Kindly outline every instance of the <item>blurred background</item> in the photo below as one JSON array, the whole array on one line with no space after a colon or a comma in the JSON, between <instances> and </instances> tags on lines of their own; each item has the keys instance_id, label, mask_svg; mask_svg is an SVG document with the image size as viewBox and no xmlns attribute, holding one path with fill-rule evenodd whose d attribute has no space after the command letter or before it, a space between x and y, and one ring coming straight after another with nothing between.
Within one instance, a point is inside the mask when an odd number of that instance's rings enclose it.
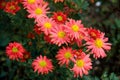
<instances>
[{"instance_id":1,"label":"blurred background","mask_svg":"<svg viewBox=\"0 0 120 80\"><path fill-rule=\"evenodd\" d=\"M105 32L107 38L108 37L109 38L109 42L112 43L112 49L108 52L106 52L107 56L106 58L95 60L93 62L93 68L88 76L84 76L82 79L80 78L73 78L72 73L64 67L60 68L56 61L55 60L53 64L57 66L56 67L57 70L52 73L43 76L33 72L31 65L32 59L29 59L26 63L22 62L13 61L9 60L7 56L6 57L5 49L9 42L17 41L23 44L26 49L31 53L32 58L35 58L36 55L39 55L40 52L44 53L54 60L54 58L56 49L58 49L57 45L53 47L43 41L43 36L41 35L36 35L36 34L33 29L34 27L34 21L33 19L29 19L26 17L27 13L25 9L24 10L22 4L19 4L20 8L21 7L20 11L19 11L14 15L7 13L2 9L0 11L0 65L0 80L116 80L120 80L120 0L71 0L67 0L65 1L67 2L54 4L53 0L45 0L50 3L51 11L57 11L58 9L63 11L67 14L67 11L71 10L68 15L68 17L76 19L76 20L81 19L86 27L93 27L100 30L100 31ZM52 53L53 51L54 54L50 55L48 53ZM37 53L35 54L33 56L33 53Z\"/></svg>"}]
</instances>

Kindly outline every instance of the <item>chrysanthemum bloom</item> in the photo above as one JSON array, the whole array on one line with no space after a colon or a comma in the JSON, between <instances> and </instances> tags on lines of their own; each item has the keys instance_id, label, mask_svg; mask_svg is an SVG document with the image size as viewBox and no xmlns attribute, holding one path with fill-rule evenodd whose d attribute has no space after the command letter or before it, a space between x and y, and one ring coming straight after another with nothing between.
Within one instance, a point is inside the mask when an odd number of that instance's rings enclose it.
<instances>
[{"instance_id":1,"label":"chrysanthemum bloom","mask_svg":"<svg viewBox=\"0 0 120 80\"><path fill-rule=\"evenodd\" d=\"M62 65L61 66L65 64L66 65L67 65L71 62L70 61L73 57L73 52L74 52L72 48L68 47L66 48L64 47L58 51L56 57L59 62L58 64Z\"/></svg>"},{"instance_id":2,"label":"chrysanthemum bloom","mask_svg":"<svg viewBox=\"0 0 120 80\"><path fill-rule=\"evenodd\" d=\"M23 58L23 54L25 50L21 44L17 42L12 42L14 43L9 43L9 44L6 48L6 53L8 57L12 60L17 60L21 58Z\"/></svg>"},{"instance_id":3,"label":"chrysanthemum bloom","mask_svg":"<svg viewBox=\"0 0 120 80\"><path fill-rule=\"evenodd\" d=\"M50 18L46 17L47 18L41 18L41 20L38 24L38 26L42 26L40 27L41 29L41 31L43 31L45 35L49 35L51 31L51 29L57 24L52 20L54 19Z\"/></svg>"},{"instance_id":4,"label":"chrysanthemum bloom","mask_svg":"<svg viewBox=\"0 0 120 80\"><path fill-rule=\"evenodd\" d=\"M32 7L30 6L41 3L42 5L43 0L23 0L23 3L22 1L24 8Z\"/></svg>"},{"instance_id":5,"label":"chrysanthemum bloom","mask_svg":"<svg viewBox=\"0 0 120 80\"><path fill-rule=\"evenodd\" d=\"M91 28L88 28L87 30L88 34L88 38L94 38L92 39L100 38L101 32L99 30Z\"/></svg>"},{"instance_id":6,"label":"chrysanthemum bloom","mask_svg":"<svg viewBox=\"0 0 120 80\"><path fill-rule=\"evenodd\" d=\"M47 43L52 44L53 44L51 41L50 35L44 35L44 39Z\"/></svg>"},{"instance_id":7,"label":"chrysanthemum bloom","mask_svg":"<svg viewBox=\"0 0 120 80\"><path fill-rule=\"evenodd\" d=\"M51 60L46 57L47 56L40 56L42 55L38 56L32 63L32 66L34 70L35 73L37 70L39 75L40 73L43 74L48 74L48 72L52 72L53 68L53 66Z\"/></svg>"},{"instance_id":8,"label":"chrysanthemum bloom","mask_svg":"<svg viewBox=\"0 0 120 80\"><path fill-rule=\"evenodd\" d=\"M58 25L60 26L54 26L56 27L52 28L51 33L50 31L51 42L59 46L60 46L65 43L66 44L70 41L69 37L68 37L66 32L64 30L64 26L62 25Z\"/></svg>"},{"instance_id":9,"label":"chrysanthemum bloom","mask_svg":"<svg viewBox=\"0 0 120 80\"><path fill-rule=\"evenodd\" d=\"M47 11L49 10L48 5L48 4L43 5L41 4L37 4L33 5L27 9L28 13L29 13L28 18L35 18L35 22L40 22L41 18L43 17L47 17L46 14L50 12Z\"/></svg>"},{"instance_id":10,"label":"chrysanthemum bloom","mask_svg":"<svg viewBox=\"0 0 120 80\"><path fill-rule=\"evenodd\" d=\"M40 26L35 25L34 28L35 33L39 34L38 35L42 33L42 30L41 32Z\"/></svg>"},{"instance_id":11,"label":"chrysanthemum bloom","mask_svg":"<svg viewBox=\"0 0 120 80\"><path fill-rule=\"evenodd\" d=\"M91 52L94 56L96 59L102 57L100 58L106 57L105 51L103 50L107 50L107 51L111 49L111 44L110 43L106 43L108 40L109 39L103 36L106 34L102 33L100 38L92 39L87 41L86 44L87 45L89 46L87 46L88 50L91 50Z\"/></svg>"},{"instance_id":12,"label":"chrysanthemum bloom","mask_svg":"<svg viewBox=\"0 0 120 80\"><path fill-rule=\"evenodd\" d=\"M67 19L67 15L62 12L54 12L52 18L53 16L53 18L55 21L56 22L59 24L60 23L65 23Z\"/></svg>"},{"instance_id":13,"label":"chrysanthemum bloom","mask_svg":"<svg viewBox=\"0 0 120 80\"><path fill-rule=\"evenodd\" d=\"M84 73L86 75L87 75L89 70L92 69L92 65L91 60L89 57L89 55L86 55L80 58L75 60L75 63L73 68L71 69L74 73L74 77L78 77L78 76L82 77Z\"/></svg>"},{"instance_id":14,"label":"chrysanthemum bloom","mask_svg":"<svg viewBox=\"0 0 120 80\"><path fill-rule=\"evenodd\" d=\"M0 9L4 9L6 5L6 1L4 0L0 0Z\"/></svg>"},{"instance_id":15,"label":"chrysanthemum bloom","mask_svg":"<svg viewBox=\"0 0 120 80\"><path fill-rule=\"evenodd\" d=\"M35 35L31 32L29 34L28 32L27 38L34 39L35 39Z\"/></svg>"},{"instance_id":16,"label":"chrysanthemum bloom","mask_svg":"<svg viewBox=\"0 0 120 80\"><path fill-rule=\"evenodd\" d=\"M4 11L12 14L15 15L17 11L18 12L20 9L20 8L18 4L18 2L12 1L11 2L7 2L5 7L4 10Z\"/></svg>"},{"instance_id":17,"label":"chrysanthemum bloom","mask_svg":"<svg viewBox=\"0 0 120 80\"><path fill-rule=\"evenodd\" d=\"M31 53L25 50L23 54L23 57L19 60L22 62L24 62L31 57L30 54Z\"/></svg>"},{"instance_id":18,"label":"chrysanthemum bloom","mask_svg":"<svg viewBox=\"0 0 120 80\"><path fill-rule=\"evenodd\" d=\"M72 19L69 19L69 22L66 22L65 29L65 30L67 33L67 35L68 33L72 41L75 37L75 39L79 39L80 35L81 34L85 32L85 28L84 27L82 23L81 25L81 20L78 20L76 21Z\"/></svg>"},{"instance_id":19,"label":"chrysanthemum bloom","mask_svg":"<svg viewBox=\"0 0 120 80\"><path fill-rule=\"evenodd\" d=\"M59 2L63 2L65 0L54 0L55 3Z\"/></svg>"}]
</instances>

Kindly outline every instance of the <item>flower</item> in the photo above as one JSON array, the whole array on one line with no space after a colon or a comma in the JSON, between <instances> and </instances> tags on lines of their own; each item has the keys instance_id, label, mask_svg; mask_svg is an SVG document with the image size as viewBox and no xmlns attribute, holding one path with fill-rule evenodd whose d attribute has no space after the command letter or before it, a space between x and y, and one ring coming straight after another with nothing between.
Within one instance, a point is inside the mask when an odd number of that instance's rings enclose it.
<instances>
[{"instance_id":1,"label":"flower","mask_svg":"<svg viewBox=\"0 0 120 80\"><path fill-rule=\"evenodd\" d=\"M23 57L21 58L20 59L21 62L24 62L31 57L30 52L29 52L25 50L23 54Z\"/></svg>"},{"instance_id":2,"label":"flower","mask_svg":"<svg viewBox=\"0 0 120 80\"><path fill-rule=\"evenodd\" d=\"M39 75L40 73L43 74L48 74L48 72L52 72L53 68L53 66L51 60L49 59L45 56L39 55L41 56L39 56L32 62L32 66L34 70L35 73L37 70Z\"/></svg>"},{"instance_id":3,"label":"flower","mask_svg":"<svg viewBox=\"0 0 120 80\"><path fill-rule=\"evenodd\" d=\"M65 0L54 0L55 3L59 2L63 2Z\"/></svg>"},{"instance_id":4,"label":"flower","mask_svg":"<svg viewBox=\"0 0 120 80\"><path fill-rule=\"evenodd\" d=\"M71 69L74 73L74 77L78 77L78 76L82 77L84 73L86 75L87 75L89 70L92 69L92 65L91 60L89 57L89 55L85 55L84 53L84 56L75 60L75 63L72 69Z\"/></svg>"},{"instance_id":5,"label":"flower","mask_svg":"<svg viewBox=\"0 0 120 80\"><path fill-rule=\"evenodd\" d=\"M23 58L23 54L25 50L21 44L17 42L12 42L14 43L9 43L9 44L6 48L6 55L12 60L17 60L21 58Z\"/></svg>"},{"instance_id":6,"label":"flower","mask_svg":"<svg viewBox=\"0 0 120 80\"><path fill-rule=\"evenodd\" d=\"M36 4L34 5L33 5L27 9L28 13L29 13L28 18L35 18L35 22L40 22L41 18L43 17L47 17L46 14L50 12L47 11L49 10L48 5L49 4L43 4L45 5L40 4Z\"/></svg>"},{"instance_id":7,"label":"flower","mask_svg":"<svg viewBox=\"0 0 120 80\"><path fill-rule=\"evenodd\" d=\"M55 25L55 23L52 18L51 18L45 17L47 18L41 18L41 20L38 24L38 26L42 26L40 27L41 31L43 31L45 35L49 35L51 31L51 30Z\"/></svg>"},{"instance_id":8,"label":"flower","mask_svg":"<svg viewBox=\"0 0 120 80\"><path fill-rule=\"evenodd\" d=\"M41 3L42 5L43 0L24 0L22 1L24 8L28 8L32 6L33 5Z\"/></svg>"},{"instance_id":9,"label":"flower","mask_svg":"<svg viewBox=\"0 0 120 80\"><path fill-rule=\"evenodd\" d=\"M20 9L19 5L18 7L18 2L12 1L11 2L7 2L5 7L4 10L4 11L12 14L15 15L15 13L19 11Z\"/></svg>"},{"instance_id":10,"label":"flower","mask_svg":"<svg viewBox=\"0 0 120 80\"><path fill-rule=\"evenodd\" d=\"M95 38L100 38L101 32L99 30L91 28L89 28L87 29L88 35L89 40L90 38L97 39Z\"/></svg>"},{"instance_id":11,"label":"flower","mask_svg":"<svg viewBox=\"0 0 120 80\"><path fill-rule=\"evenodd\" d=\"M69 22L66 22L65 26L65 30L67 33L67 35L68 33L72 41L75 37L75 39L79 39L81 33L82 35L85 31L85 29L83 25L82 23L81 25L81 20L78 20L76 21L72 19L69 19Z\"/></svg>"},{"instance_id":12,"label":"flower","mask_svg":"<svg viewBox=\"0 0 120 80\"><path fill-rule=\"evenodd\" d=\"M41 32L40 26L35 25L34 28L35 33L39 34L38 35L42 33L42 30Z\"/></svg>"},{"instance_id":13,"label":"flower","mask_svg":"<svg viewBox=\"0 0 120 80\"><path fill-rule=\"evenodd\" d=\"M56 22L59 24L60 23L65 23L67 19L67 16L62 12L54 12L52 18L53 16L53 18L55 21Z\"/></svg>"},{"instance_id":14,"label":"flower","mask_svg":"<svg viewBox=\"0 0 120 80\"><path fill-rule=\"evenodd\" d=\"M65 64L68 65L70 61L73 57L73 52L75 52L71 49L73 48L67 47L68 48L62 47L64 48L60 49L59 50L57 53L56 57L59 62L58 64L62 65L61 66Z\"/></svg>"},{"instance_id":15,"label":"flower","mask_svg":"<svg viewBox=\"0 0 120 80\"><path fill-rule=\"evenodd\" d=\"M65 31L64 30L64 26L62 25L58 25L60 26L54 26L56 27L52 28L51 33L50 31L51 42L59 46L60 46L65 43L66 44L70 41Z\"/></svg>"},{"instance_id":16,"label":"flower","mask_svg":"<svg viewBox=\"0 0 120 80\"><path fill-rule=\"evenodd\" d=\"M102 57L100 58L106 57L105 51L103 50L107 50L107 51L111 49L111 44L110 43L106 43L108 40L109 39L103 36L106 34L102 33L100 38L92 39L87 41L86 43L88 50L91 50L91 52L94 56L96 59Z\"/></svg>"},{"instance_id":17,"label":"flower","mask_svg":"<svg viewBox=\"0 0 120 80\"><path fill-rule=\"evenodd\" d=\"M0 9L4 9L6 5L6 1L4 0L0 0Z\"/></svg>"}]
</instances>

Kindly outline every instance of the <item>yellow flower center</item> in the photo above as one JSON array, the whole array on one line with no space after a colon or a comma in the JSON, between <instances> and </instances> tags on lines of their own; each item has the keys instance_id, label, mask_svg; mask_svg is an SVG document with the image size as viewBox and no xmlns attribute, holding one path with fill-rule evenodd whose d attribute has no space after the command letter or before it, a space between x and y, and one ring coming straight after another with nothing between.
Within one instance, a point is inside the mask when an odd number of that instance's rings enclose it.
<instances>
[{"instance_id":1,"label":"yellow flower center","mask_svg":"<svg viewBox=\"0 0 120 80\"><path fill-rule=\"evenodd\" d=\"M28 0L28 3L31 4L35 3L35 0Z\"/></svg>"},{"instance_id":2,"label":"yellow flower center","mask_svg":"<svg viewBox=\"0 0 120 80\"><path fill-rule=\"evenodd\" d=\"M35 12L37 15L41 15L42 14L42 10L39 8L38 7L35 11Z\"/></svg>"},{"instance_id":3,"label":"yellow flower center","mask_svg":"<svg viewBox=\"0 0 120 80\"><path fill-rule=\"evenodd\" d=\"M79 27L77 25L73 25L72 28L73 31L75 32L79 31Z\"/></svg>"},{"instance_id":4,"label":"yellow flower center","mask_svg":"<svg viewBox=\"0 0 120 80\"><path fill-rule=\"evenodd\" d=\"M15 10L15 6L11 5L13 6L10 6L11 11L12 10Z\"/></svg>"},{"instance_id":5,"label":"yellow flower center","mask_svg":"<svg viewBox=\"0 0 120 80\"><path fill-rule=\"evenodd\" d=\"M13 46L12 51L14 53L18 52L18 50L15 46L14 48Z\"/></svg>"},{"instance_id":6,"label":"yellow flower center","mask_svg":"<svg viewBox=\"0 0 120 80\"><path fill-rule=\"evenodd\" d=\"M43 60L39 62L39 66L42 67L46 67L47 64L46 61Z\"/></svg>"},{"instance_id":7,"label":"yellow flower center","mask_svg":"<svg viewBox=\"0 0 120 80\"><path fill-rule=\"evenodd\" d=\"M57 16L58 21L62 21L63 20L62 16Z\"/></svg>"},{"instance_id":8,"label":"yellow flower center","mask_svg":"<svg viewBox=\"0 0 120 80\"><path fill-rule=\"evenodd\" d=\"M44 24L45 28L51 28L51 23L47 22Z\"/></svg>"},{"instance_id":9,"label":"yellow flower center","mask_svg":"<svg viewBox=\"0 0 120 80\"><path fill-rule=\"evenodd\" d=\"M77 66L81 68L82 67L84 66L84 61L82 60L77 60L76 63Z\"/></svg>"},{"instance_id":10,"label":"yellow flower center","mask_svg":"<svg viewBox=\"0 0 120 80\"><path fill-rule=\"evenodd\" d=\"M3 8L5 6L5 2L2 2L1 6L2 4Z\"/></svg>"},{"instance_id":11,"label":"yellow flower center","mask_svg":"<svg viewBox=\"0 0 120 80\"><path fill-rule=\"evenodd\" d=\"M65 32L61 31L58 32L58 37L60 38L64 38L65 36Z\"/></svg>"},{"instance_id":12,"label":"yellow flower center","mask_svg":"<svg viewBox=\"0 0 120 80\"><path fill-rule=\"evenodd\" d=\"M101 48L103 45L103 41L100 39L96 39L95 42L95 46L99 48Z\"/></svg>"},{"instance_id":13,"label":"yellow flower center","mask_svg":"<svg viewBox=\"0 0 120 80\"><path fill-rule=\"evenodd\" d=\"M70 52L66 52L64 55L65 58L68 59L72 56Z\"/></svg>"}]
</instances>

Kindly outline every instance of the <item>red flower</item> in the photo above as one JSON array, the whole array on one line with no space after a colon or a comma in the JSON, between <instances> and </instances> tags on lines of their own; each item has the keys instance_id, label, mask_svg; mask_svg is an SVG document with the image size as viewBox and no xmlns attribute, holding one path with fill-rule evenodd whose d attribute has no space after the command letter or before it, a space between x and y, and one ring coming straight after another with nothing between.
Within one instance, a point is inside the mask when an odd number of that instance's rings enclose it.
<instances>
[{"instance_id":1,"label":"red flower","mask_svg":"<svg viewBox=\"0 0 120 80\"><path fill-rule=\"evenodd\" d=\"M35 33L39 34L38 35L42 33L42 32L39 26L35 25L34 28Z\"/></svg>"},{"instance_id":2,"label":"red flower","mask_svg":"<svg viewBox=\"0 0 120 80\"><path fill-rule=\"evenodd\" d=\"M0 0L0 9L4 9L6 5L6 1L4 0Z\"/></svg>"},{"instance_id":3,"label":"red flower","mask_svg":"<svg viewBox=\"0 0 120 80\"><path fill-rule=\"evenodd\" d=\"M26 51L23 53L23 57L19 60L22 62L24 62L31 57L30 52Z\"/></svg>"},{"instance_id":4,"label":"red flower","mask_svg":"<svg viewBox=\"0 0 120 80\"><path fill-rule=\"evenodd\" d=\"M15 13L19 11L20 9L19 5L18 7L18 2L12 1L11 2L7 2L5 7L4 11L12 14L15 15Z\"/></svg>"},{"instance_id":5,"label":"red flower","mask_svg":"<svg viewBox=\"0 0 120 80\"><path fill-rule=\"evenodd\" d=\"M66 19L67 21L67 16L62 12L54 12L53 15L53 20L54 18L55 22L60 23L65 23Z\"/></svg>"}]
</instances>

